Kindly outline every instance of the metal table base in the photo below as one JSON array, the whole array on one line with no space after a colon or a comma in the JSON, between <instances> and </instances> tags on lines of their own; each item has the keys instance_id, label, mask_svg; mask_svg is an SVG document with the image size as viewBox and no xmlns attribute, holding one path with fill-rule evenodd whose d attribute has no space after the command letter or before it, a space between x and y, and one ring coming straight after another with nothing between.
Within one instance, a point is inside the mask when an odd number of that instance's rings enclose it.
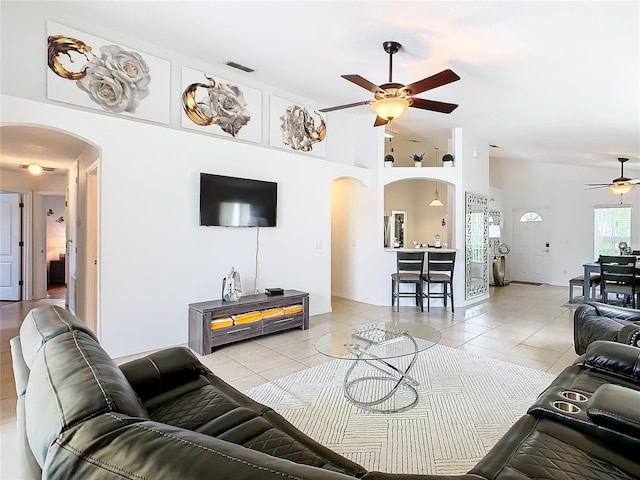
<instances>
[{"instance_id":1,"label":"metal table base","mask_svg":"<svg viewBox=\"0 0 640 480\"><path fill-rule=\"evenodd\" d=\"M418 400L418 393L416 389L420 383L410 376L409 372L416 362L419 349L415 339L405 332L402 335L414 344L414 352L410 354L411 360L404 370L373 354L368 351L371 345L363 348L356 344L345 346L356 358L347 371L343 382L345 397L357 407L370 411L382 413L399 413L413 408ZM376 390L375 384L381 382L391 382L393 385L387 393L378 393L371 399L356 398L356 392L361 385L368 384L368 391ZM354 372L363 363L379 371L383 375L375 375L355 376ZM381 405L394 399L394 408L386 408ZM407 393L407 398L401 400L399 394L402 389ZM395 402L401 402L400 406L395 405Z\"/></svg>"}]
</instances>

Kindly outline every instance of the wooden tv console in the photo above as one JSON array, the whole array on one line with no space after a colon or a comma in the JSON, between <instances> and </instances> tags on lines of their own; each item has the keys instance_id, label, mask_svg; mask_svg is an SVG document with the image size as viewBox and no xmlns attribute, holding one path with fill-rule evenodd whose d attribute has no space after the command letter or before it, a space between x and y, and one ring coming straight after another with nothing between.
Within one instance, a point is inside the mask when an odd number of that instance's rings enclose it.
<instances>
[{"instance_id":1,"label":"wooden tv console","mask_svg":"<svg viewBox=\"0 0 640 480\"><path fill-rule=\"evenodd\" d=\"M309 329L309 293L293 290L285 290L283 295L270 296L262 294L243 296L237 301L226 301L218 300L189 304L189 313L188 347L203 355L211 354L213 348L222 345L259 336L293 328L300 327L304 330ZM211 321L215 319L253 312L260 312L281 307L290 307L302 304L302 311L274 318L264 318L253 322L211 330Z\"/></svg>"}]
</instances>

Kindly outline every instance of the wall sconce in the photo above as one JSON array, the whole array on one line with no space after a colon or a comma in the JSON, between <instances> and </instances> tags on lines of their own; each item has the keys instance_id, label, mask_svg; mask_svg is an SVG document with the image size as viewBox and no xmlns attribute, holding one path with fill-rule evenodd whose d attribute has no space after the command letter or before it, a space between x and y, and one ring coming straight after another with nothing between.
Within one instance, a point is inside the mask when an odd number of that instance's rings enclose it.
<instances>
[{"instance_id":1,"label":"wall sconce","mask_svg":"<svg viewBox=\"0 0 640 480\"><path fill-rule=\"evenodd\" d=\"M47 212L46 214L47 216L51 216L54 215L54 211L50 208Z\"/></svg>"},{"instance_id":2,"label":"wall sconce","mask_svg":"<svg viewBox=\"0 0 640 480\"><path fill-rule=\"evenodd\" d=\"M63 216L60 216L56 221L55 219L56 223L64 223L64 219Z\"/></svg>"}]
</instances>

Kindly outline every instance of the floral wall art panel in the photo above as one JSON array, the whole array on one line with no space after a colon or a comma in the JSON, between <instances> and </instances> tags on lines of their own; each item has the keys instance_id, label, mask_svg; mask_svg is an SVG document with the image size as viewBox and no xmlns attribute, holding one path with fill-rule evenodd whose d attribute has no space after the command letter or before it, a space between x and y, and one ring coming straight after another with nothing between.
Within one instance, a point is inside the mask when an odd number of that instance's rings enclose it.
<instances>
[{"instance_id":1,"label":"floral wall art panel","mask_svg":"<svg viewBox=\"0 0 640 480\"><path fill-rule=\"evenodd\" d=\"M182 127L231 138L260 143L262 139L262 96L261 91L220 77L214 74L210 74L188 68L182 67L182 110L181 123Z\"/></svg>"},{"instance_id":2,"label":"floral wall art panel","mask_svg":"<svg viewBox=\"0 0 640 480\"><path fill-rule=\"evenodd\" d=\"M270 145L276 147L321 157L326 155L326 120L320 113L309 108L273 95L270 98Z\"/></svg>"},{"instance_id":3,"label":"floral wall art panel","mask_svg":"<svg viewBox=\"0 0 640 480\"><path fill-rule=\"evenodd\" d=\"M143 119L165 124L169 124L170 100L170 62L86 33L53 22L47 21L47 55L48 59L47 82L47 95L49 99L139 119Z\"/></svg>"}]
</instances>

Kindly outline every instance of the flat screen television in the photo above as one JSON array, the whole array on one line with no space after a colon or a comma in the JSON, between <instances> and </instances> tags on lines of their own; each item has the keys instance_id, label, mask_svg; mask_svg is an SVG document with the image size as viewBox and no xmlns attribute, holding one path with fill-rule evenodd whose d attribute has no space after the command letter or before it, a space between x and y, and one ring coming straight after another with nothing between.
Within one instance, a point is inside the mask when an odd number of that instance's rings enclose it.
<instances>
[{"instance_id":1,"label":"flat screen television","mask_svg":"<svg viewBox=\"0 0 640 480\"><path fill-rule=\"evenodd\" d=\"M203 173L200 173L200 226L248 227L275 227L277 210L277 183L265 181Z\"/></svg>"}]
</instances>

